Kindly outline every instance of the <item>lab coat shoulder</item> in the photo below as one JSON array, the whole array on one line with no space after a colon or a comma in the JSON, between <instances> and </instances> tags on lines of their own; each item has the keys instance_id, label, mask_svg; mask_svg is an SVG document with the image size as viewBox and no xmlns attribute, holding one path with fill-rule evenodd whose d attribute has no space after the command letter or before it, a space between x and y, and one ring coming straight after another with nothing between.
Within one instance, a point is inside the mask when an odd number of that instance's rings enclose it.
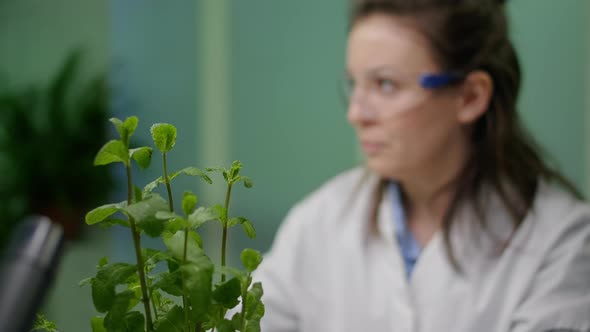
<instances>
[{"instance_id":1,"label":"lab coat shoulder","mask_svg":"<svg viewBox=\"0 0 590 332\"><path fill-rule=\"evenodd\" d=\"M555 329L564 329L575 331L590 331L590 206L578 200L562 190L547 184L541 184L533 208L523 226L528 236L527 248L540 251L540 259L532 280L515 311L512 322L513 332L537 331Z\"/></svg>"},{"instance_id":2,"label":"lab coat shoulder","mask_svg":"<svg viewBox=\"0 0 590 332\"><path fill-rule=\"evenodd\" d=\"M330 281L330 276L325 271L325 265L333 251L331 233L341 214L356 187L366 176L366 171L361 168L356 168L340 174L329 180L294 206L288 213L277 233L271 248L266 254L262 263L254 276L255 280L260 281L265 289L264 301L267 311L261 323L264 331L288 332L300 330L301 318L313 315L313 310L306 303L321 303L321 299L314 299L326 292L321 287Z\"/></svg>"},{"instance_id":3,"label":"lab coat shoulder","mask_svg":"<svg viewBox=\"0 0 590 332\"><path fill-rule=\"evenodd\" d=\"M586 231L590 231L590 205L586 202L580 200L576 198L571 194L556 186L542 181L538 189L537 196L531 211L529 217L534 219L534 223L543 231L550 229L557 235L563 232L567 232L573 228L581 228Z\"/></svg>"}]
</instances>

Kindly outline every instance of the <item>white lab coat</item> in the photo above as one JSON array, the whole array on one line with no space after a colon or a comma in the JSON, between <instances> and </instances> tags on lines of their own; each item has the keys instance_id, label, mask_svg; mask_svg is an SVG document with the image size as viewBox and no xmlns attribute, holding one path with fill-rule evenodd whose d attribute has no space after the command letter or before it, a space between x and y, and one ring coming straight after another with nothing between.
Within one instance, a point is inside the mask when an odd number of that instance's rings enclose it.
<instances>
[{"instance_id":1,"label":"white lab coat","mask_svg":"<svg viewBox=\"0 0 590 332\"><path fill-rule=\"evenodd\" d=\"M262 321L262 332L387 332L485 332L590 331L590 208L559 189L541 183L532 209L502 255L497 255L498 239L505 238L510 232L509 216L494 194L488 196L487 207L490 230L484 233L475 223L462 221L473 219L473 214L467 207L461 210L451 236L457 259L461 262L462 274L457 274L447 259L441 233L437 233L423 250L408 281L393 229L391 200L387 192L379 209L378 234L369 232L368 221L369 201L378 179L359 167L334 178L293 208L280 228L273 245L255 275L255 279L263 283L266 314Z\"/></svg>"}]
</instances>

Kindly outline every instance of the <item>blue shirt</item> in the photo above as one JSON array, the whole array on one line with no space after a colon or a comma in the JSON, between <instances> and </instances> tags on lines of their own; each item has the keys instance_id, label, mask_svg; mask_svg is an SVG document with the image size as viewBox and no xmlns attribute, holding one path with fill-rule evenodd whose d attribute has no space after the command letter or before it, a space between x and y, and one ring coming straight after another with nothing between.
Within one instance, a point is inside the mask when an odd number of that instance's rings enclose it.
<instances>
[{"instance_id":1,"label":"blue shirt","mask_svg":"<svg viewBox=\"0 0 590 332\"><path fill-rule=\"evenodd\" d=\"M407 224L405 211L402 203L400 190L398 184L394 182L390 182L390 188L392 195L393 212L392 214L396 238L399 245L401 254L405 264L407 278L409 278L422 249L409 228Z\"/></svg>"}]
</instances>

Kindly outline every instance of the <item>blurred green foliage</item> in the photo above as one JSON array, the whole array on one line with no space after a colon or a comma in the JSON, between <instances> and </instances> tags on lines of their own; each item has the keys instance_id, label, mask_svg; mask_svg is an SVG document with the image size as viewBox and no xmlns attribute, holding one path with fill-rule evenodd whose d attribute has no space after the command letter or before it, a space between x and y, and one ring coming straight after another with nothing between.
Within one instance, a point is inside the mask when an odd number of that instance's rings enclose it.
<instances>
[{"instance_id":1,"label":"blurred green foliage","mask_svg":"<svg viewBox=\"0 0 590 332\"><path fill-rule=\"evenodd\" d=\"M27 214L35 213L47 215L56 221L66 224L66 236L73 236L77 228L84 223L83 216L87 209L104 200L113 186L109 170L93 168L94 155L108 136L109 92L105 74L100 74L88 79L81 79L83 52L77 49L70 53L47 85L33 84L23 88L13 89L7 84L0 85L0 248L4 245L14 225Z\"/></svg>"}]
</instances>

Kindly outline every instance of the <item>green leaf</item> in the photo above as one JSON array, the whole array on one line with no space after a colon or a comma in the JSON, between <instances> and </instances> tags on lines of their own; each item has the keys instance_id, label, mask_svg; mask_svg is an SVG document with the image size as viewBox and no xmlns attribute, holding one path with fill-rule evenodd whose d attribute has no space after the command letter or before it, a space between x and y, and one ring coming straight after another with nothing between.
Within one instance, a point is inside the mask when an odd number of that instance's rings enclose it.
<instances>
[{"instance_id":1,"label":"green leaf","mask_svg":"<svg viewBox=\"0 0 590 332\"><path fill-rule=\"evenodd\" d=\"M189 230L189 238L190 238L196 242L199 246L201 248L203 248L203 244L201 236L196 232L192 230Z\"/></svg>"},{"instance_id":2,"label":"green leaf","mask_svg":"<svg viewBox=\"0 0 590 332\"><path fill-rule=\"evenodd\" d=\"M242 284L247 282L246 281L247 277L246 272L240 270L236 268L228 266L220 266L216 265L215 268L216 272L225 274L226 275L230 275L234 277L239 279Z\"/></svg>"},{"instance_id":3,"label":"green leaf","mask_svg":"<svg viewBox=\"0 0 590 332\"><path fill-rule=\"evenodd\" d=\"M129 146L129 142L130 138L133 134L137 128L138 120L134 115L130 117L126 118L124 122L117 118L111 118L110 121L115 127L119 133L121 140L125 145L125 146Z\"/></svg>"},{"instance_id":4,"label":"green leaf","mask_svg":"<svg viewBox=\"0 0 590 332\"><path fill-rule=\"evenodd\" d=\"M104 256L99 260L98 265L98 266L96 267L101 268L108 264L108 258L105 256Z\"/></svg>"},{"instance_id":5,"label":"green leaf","mask_svg":"<svg viewBox=\"0 0 590 332\"><path fill-rule=\"evenodd\" d=\"M125 290L115 296L111 307L104 319L103 323L105 327L108 331L126 331L125 317L129 309L129 305L132 299L135 298L135 293L130 290Z\"/></svg>"},{"instance_id":6,"label":"green leaf","mask_svg":"<svg viewBox=\"0 0 590 332\"><path fill-rule=\"evenodd\" d=\"M181 170L183 174L185 174L189 176L198 176L202 178L205 181L210 184L212 184L212 181L210 177L204 172L200 169L195 167L188 167L182 170Z\"/></svg>"},{"instance_id":7,"label":"green leaf","mask_svg":"<svg viewBox=\"0 0 590 332\"><path fill-rule=\"evenodd\" d=\"M227 222L227 210L222 206L218 204L214 206L210 209L213 209L214 213L216 213L218 219L221 221L222 225L225 225Z\"/></svg>"},{"instance_id":8,"label":"green leaf","mask_svg":"<svg viewBox=\"0 0 590 332\"><path fill-rule=\"evenodd\" d=\"M159 318L164 316L171 308L168 308L164 307L164 301L163 303L164 298L162 296L161 292L158 290L152 290L151 292L153 305L157 308L158 314L154 317L154 321L157 321Z\"/></svg>"},{"instance_id":9,"label":"green leaf","mask_svg":"<svg viewBox=\"0 0 590 332\"><path fill-rule=\"evenodd\" d=\"M156 264L162 261L164 261L172 258L171 256L166 253L162 252L161 251L148 248L142 248L142 258L146 265L152 264Z\"/></svg>"},{"instance_id":10,"label":"green leaf","mask_svg":"<svg viewBox=\"0 0 590 332\"><path fill-rule=\"evenodd\" d=\"M192 193L188 191L185 191L183 195L182 204L182 208L185 215L189 216L194 209L195 209L197 202L197 196Z\"/></svg>"},{"instance_id":11,"label":"green leaf","mask_svg":"<svg viewBox=\"0 0 590 332\"><path fill-rule=\"evenodd\" d=\"M242 225L243 228L249 238L254 238L256 237L256 233L253 224L247 219L243 217L233 217L235 218L231 218L228 222L228 227L232 227L238 224Z\"/></svg>"},{"instance_id":12,"label":"green leaf","mask_svg":"<svg viewBox=\"0 0 590 332\"><path fill-rule=\"evenodd\" d=\"M200 177L205 181L210 184L212 184L212 181L210 177L204 172L198 168L194 167L188 167L181 170L177 171L173 173L169 176L170 181L171 181L179 175L183 174L191 176L198 176Z\"/></svg>"},{"instance_id":13,"label":"green leaf","mask_svg":"<svg viewBox=\"0 0 590 332\"><path fill-rule=\"evenodd\" d=\"M262 305L261 300L263 294L263 290L262 286L260 282L255 282L247 294L246 305L246 320L255 319L259 319L263 316L264 312L264 307L259 305Z\"/></svg>"},{"instance_id":14,"label":"green leaf","mask_svg":"<svg viewBox=\"0 0 590 332\"><path fill-rule=\"evenodd\" d=\"M236 312L232 317L232 323L233 327L235 330L239 330L241 327L241 323L242 319L241 318L241 314L240 312Z\"/></svg>"},{"instance_id":15,"label":"green leaf","mask_svg":"<svg viewBox=\"0 0 590 332\"><path fill-rule=\"evenodd\" d=\"M54 332L58 332L56 324L48 320L41 314L37 314L33 323L33 327L31 331L35 331Z\"/></svg>"},{"instance_id":16,"label":"green leaf","mask_svg":"<svg viewBox=\"0 0 590 332\"><path fill-rule=\"evenodd\" d=\"M137 271L137 266L132 264L124 263L116 263L108 264L104 266L98 270L96 278L108 281L114 285L125 284L129 277L133 276Z\"/></svg>"},{"instance_id":17,"label":"green leaf","mask_svg":"<svg viewBox=\"0 0 590 332\"><path fill-rule=\"evenodd\" d=\"M179 217L177 218L171 219L167 219L168 221L165 227L165 232L167 232L173 234L179 231L179 230L187 228L189 226L188 221L183 218Z\"/></svg>"},{"instance_id":18,"label":"green leaf","mask_svg":"<svg viewBox=\"0 0 590 332\"><path fill-rule=\"evenodd\" d=\"M175 306L167 312L166 316L159 320L155 324L155 332L180 332L184 331L184 313L183 309L179 306Z\"/></svg>"},{"instance_id":19,"label":"green leaf","mask_svg":"<svg viewBox=\"0 0 590 332\"><path fill-rule=\"evenodd\" d=\"M164 183L163 179L161 176L149 183L145 186L143 190L143 194L146 195L152 193L155 189L160 183Z\"/></svg>"},{"instance_id":20,"label":"green leaf","mask_svg":"<svg viewBox=\"0 0 590 332\"><path fill-rule=\"evenodd\" d=\"M150 130L154 143L159 150L164 153L169 152L174 147L176 140L176 129L173 125L164 123L157 123L152 126Z\"/></svg>"},{"instance_id":21,"label":"green leaf","mask_svg":"<svg viewBox=\"0 0 590 332\"><path fill-rule=\"evenodd\" d=\"M243 176L238 176L235 181L237 182L242 181L244 185L244 187L248 188L252 188L253 187L253 183L251 179L249 177Z\"/></svg>"},{"instance_id":22,"label":"green leaf","mask_svg":"<svg viewBox=\"0 0 590 332\"><path fill-rule=\"evenodd\" d=\"M129 153L130 157L134 159L137 163L139 167L143 169L147 169L149 166L151 162L151 160L153 149L149 147L139 147L141 148L137 148L129 150Z\"/></svg>"},{"instance_id":23,"label":"green leaf","mask_svg":"<svg viewBox=\"0 0 590 332\"><path fill-rule=\"evenodd\" d=\"M138 125L138 120L137 116L128 116L123 123L123 128L130 134L128 135L133 135Z\"/></svg>"},{"instance_id":24,"label":"green leaf","mask_svg":"<svg viewBox=\"0 0 590 332\"><path fill-rule=\"evenodd\" d=\"M79 287L81 287L91 284L93 278L91 277L83 279L78 283Z\"/></svg>"},{"instance_id":25,"label":"green leaf","mask_svg":"<svg viewBox=\"0 0 590 332\"><path fill-rule=\"evenodd\" d=\"M264 316L265 310L264 304L260 301L263 294L262 287L260 283L255 283L252 288L248 292L245 301L245 318L246 322L245 327L245 331L254 332L260 332L260 319Z\"/></svg>"},{"instance_id":26,"label":"green leaf","mask_svg":"<svg viewBox=\"0 0 590 332\"><path fill-rule=\"evenodd\" d=\"M158 275L158 280L152 285L152 289L160 289L165 292L171 295L176 296L182 296L183 291L182 290L182 276L180 270L172 272L163 272Z\"/></svg>"},{"instance_id":27,"label":"green leaf","mask_svg":"<svg viewBox=\"0 0 590 332\"><path fill-rule=\"evenodd\" d=\"M119 140L111 140L104 145L99 151L96 156L93 164L97 166L101 165L105 165L116 162L121 162L128 166L129 160L128 150L125 145Z\"/></svg>"},{"instance_id":28,"label":"green leaf","mask_svg":"<svg viewBox=\"0 0 590 332\"><path fill-rule=\"evenodd\" d=\"M133 278L130 278L128 283L127 284L128 289L134 292L135 296L131 299L129 303L128 310L130 310L137 306L141 301L142 295L142 291L138 276ZM148 275L148 279L150 278Z\"/></svg>"},{"instance_id":29,"label":"green leaf","mask_svg":"<svg viewBox=\"0 0 590 332\"><path fill-rule=\"evenodd\" d=\"M234 161L231 166L229 175L230 179L234 180L239 173L242 167L242 166L241 162L237 161Z\"/></svg>"},{"instance_id":30,"label":"green leaf","mask_svg":"<svg viewBox=\"0 0 590 332\"><path fill-rule=\"evenodd\" d=\"M171 181L177 177L182 174L186 174L183 172L184 170L183 168L182 170L176 171L168 175L170 181Z\"/></svg>"},{"instance_id":31,"label":"green leaf","mask_svg":"<svg viewBox=\"0 0 590 332\"><path fill-rule=\"evenodd\" d=\"M190 314L194 321L204 321L207 317L207 316L211 302L211 293L213 269L213 265L207 256L203 256L200 261L183 264L180 268L185 278L184 283L186 289L189 295L189 299L192 309Z\"/></svg>"},{"instance_id":32,"label":"green leaf","mask_svg":"<svg viewBox=\"0 0 590 332\"><path fill-rule=\"evenodd\" d=\"M162 221L157 219L154 217L150 217L143 219L137 223L137 227L143 231L144 233L153 238L159 237L166 228L166 224Z\"/></svg>"},{"instance_id":33,"label":"green leaf","mask_svg":"<svg viewBox=\"0 0 590 332\"><path fill-rule=\"evenodd\" d=\"M197 229L207 222L213 220L219 219L219 211L211 208L200 207L188 216L188 220L189 226L194 229Z\"/></svg>"},{"instance_id":34,"label":"green leaf","mask_svg":"<svg viewBox=\"0 0 590 332\"><path fill-rule=\"evenodd\" d=\"M246 324L245 331L243 332L261 332L260 321L261 320L251 320L253 321L248 321Z\"/></svg>"},{"instance_id":35,"label":"green leaf","mask_svg":"<svg viewBox=\"0 0 590 332\"><path fill-rule=\"evenodd\" d=\"M182 217L173 212L167 211L157 211L155 215L156 218L162 220L178 219L182 219Z\"/></svg>"},{"instance_id":36,"label":"green leaf","mask_svg":"<svg viewBox=\"0 0 590 332\"><path fill-rule=\"evenodd\" d=\"M109 204L98 207L92 210L85 215L85 220L88 225L92 225L103 221L123 208L123 203L117 203L115 204Z\"/></svg>"},{"instance_id":37,"label":"green leaf","mask_svg":"<svg viewBox=\"0 0 590 332\"><path fill-rule=\"evenodd\" d=\"M152 293L152 299L157 309L158 313L154 318L155 325L157 328L158 322L156 321L163 319L167 314L172 309L175 304L171 299L163 297L159 290L153 290Z\"/></svg>"},{"instance_id":38,"label":"green leaf","mask_svg":"<svg viewBox=\"0 0 590 332\"><path fill-rule=\"evenodd\" d=\"M232 321L225 319L218 322L217 326L216 331L221 332L234 332L236 331L233 327Z\"/></svg>"},{"instance_id":39,"label":"green leaf","mask_svg":"<svg viewBox=\"0 0 590 332\"><path fill-rule=\"evenodd\" d=\"M207 315L210 303L213 269L213 265L208 256L207 257L197 241L192 236L188 236L186 262L180 266L180 270L184 278L184 285L189 295L189 300L192 307L191 315L194 320L204 321ZM166 246L174 257L179 261L184 261L184 231L178 231L175 235L164 233L163 239Z\"/></svg>"},{"instance_id":40,"label":"green leaf","mask_svg":"<svg viewBox=\"0 0 590 332\"><path fill-rule=\"evenodd\" d=\"M123 263L115 263L113 264L108 264L103 266L98 269L96 277L92 279L91 283L92 287L92 296L95 307L97 311L102 313L108 311L111 307L115 298L115 285L124 284L127 280L137 272L137 267L134 265Z\"/></svg>"},{"instance_id":41,"label":"green leaf","mask_svg":"<svg viewBox=\"0 0 590 332\"><path fill-rule=\"evenodd\" d=\"M139 187L134 185L134 202L139 202L143 200L143 195L142 191Z\"/></svg>"},{"instance_id":42,"label":"green leaf","mask_svg":"<svg viewBox=\"0 0 590 332\"><path fill-rule=\"evenodd\" d=\"M112 118L108 120L113 124L119 133L122 142L127 148L130 142L130 138L136 130L138 123L138 118L135 116L127 117L124 122L117 118Z\"/></svg>"},{"instance_id":43,"label":"green leaf","mask_svg":"<svg viewBox=\"0 0 590 332\"><path fill-rule=\"evenodd\" d=\"M241 224L248 237L251 238L251 239L256 237L256 232L253 225L250 221L246 220L244 220Z\"/></svg>"},{"instance_id":44,"label":"green leaf","mask_svg":"<svg viewBox=\"0 0 590 332\"><path fill-rule=\"evenodd\" d=\"M224 311L227 311L221 305L215 304L211 304L209 308L208 317L209 318L204 321L203 320L202 329L204 331L213 331L214 327L215 327L217 322L223 317L224 317Z\"/></svg>"},{"instance_id":45,"label":"green leaf","mask_svg":"<svg viewBox=\"0 0 590 332\"><path fill-rule=\"evenodd\" d=\"M261 253L253 249L246 248L242 252L240 256L240 258L244 267L245 267L248 272L253 272L259 265L262 261L262 257Z\"/></svg>"},{"instance_id":46,"label":"green leaf","mask_svg":"<svg viewBox=\"0 0 590 332\"><path fill-rule=\"evenodd\" d=\"M148 236L155 237L160 236L165 227L165 223L156 217L157 212L161 211L165 211L169 209L168 203L159 195L155 194L151 194L150 196L144 198L144 200L130 205L125 208L126 212L135 219L138 228L144 231Z\"/></svg>"},{"instance_id":47,"label":"green leaf","mask_svg":"<svg viewBox=\"0 0 590 332\"><path fill-rule=\"evenodd\" d=\"M114 225L118 225L126 227L130 227L129 221L127 220L122 219L118 218L108 218L104 220L99 224L102 227L109 227Z\"/></svg>"},{"instance_id":48,"label":"green leaf","mask_svg":"<svg viewBox=\"0 0 590 332\"><path fill-rule=\"evenodd\" d=\"M181 262L184 261L184 240L185 234L184 230L180 230L174 234L164 233L163 238L164 243L174 258ZM210 260L205 254L203 250L196 239L192 236L188 236L187 247L187 255L186 257L187 261L195 263L202 263L207 265L211 264Z\"/></svg>"},{"instance_id":49,"label":"green leaf","mask_svg":"<svg viewBox=\"0 0 590 332\"><path fill-rule=\"evenodd\" d=\"M222 174L225 180L225 181L229 183L228 175L228 171L226 169L219 167L214 167L212 168L206 168L206 171L209 172L218 172Z\"/></svg>"},{"instance_id":50,"label":"green leaf","mask_svg":"<svg viewBox=\"0 0 590 332\"><path fill-rule=\"evenodd\" d=\"M137 311L134 311L127 313L125 317L125 332L144 332L145 330L145 319L142 313L141 313Z\"/></svg>"},{"instance_id":51,"label":"green leaf","mask_svg":"<svg viewBox=\"0 0 590 332\"><path fill-rule=\"evenodd\" d=\"M233 217L228 221L228 225L227 226L231 228L238 224L240 224L245 220L247 220L243 217Z\"/></svg>"},{"instance_id":52,"label":"green leaf","mask_svg":"<svg viewBox=\"0 0 590 332\"><path fill-rule=\"evenodd\" d=\"M106 280L96 279L98 278L92 278L92 284L91 282L92 290L92 295L93 303L97 311L101 313L107 312L110 308L114 300L115 296L115 285L114 285Z\"/></svg>"},{"instance_id":53,"label":"green leaf","mask_svg":"<svg viewBox=\"0 0 590 332\"><path fill-rule=\"evenodd\" d=\"M178 264L178 260L171 256L172 258L166 261L169 272L172 272L180 269L180 265ZM165 234L162 236L167 236L167 234ZM168 254L171 254L169 251Z\"/></svg>"},{"instance_id":54,"label":"green leaf","mask_svg":"<svg viewBox=\"0 0 590 332\"><path fill-rule=\"evenodd\" d=\"M241 294L241 286L240 281L236 278L232 278L216 287L212 295L213 299L228 309L234 308L239 302L239 298Z\"/></svg>"},{"instance_id":55,"label":"green leaf","mask_svg":"<svg viewBox=\"0 0 590 332\"><path fill-rule=\"evenodd\" d=\"M262 297L263 293L263 291L262 284L259 282L257 282L253 284L251 288L248 292L249 295L253 297L254 301L252 302L260 301Z\"/></svg>"},{"instance_id":56,"label":"green leaf","mask_svg":"<svg viewBox=\"0 0 590 332\"><path fill-rule=\"evenodd\" d=\"M100 316L96 316L91 318L91 324L92 332L107 332L107 331L103 324L104 319L105 318Z\"/></svg>"},{"instance_id":57,"label":"green leaf","mask_svg":"<svg viewBox=\"0 0 590 332\"><path fill-rule=\"evenodd\" d=\"M191 176L200 176L204 180L210 184L212 183L212 180L204 173L199 169L194 167L187 167L187 168L177 171L173 173L168 176L169 180L171 181L181 174L185 174ZM155 190L159 184L166 183L161 176L146 185L143 190L144 195L148 194Z\"/></svg>"},{"instance_id":58,"label":"green leaf","mask_svg":"<svg viewBox=\"0 0 590 332\"><path fill-rule=\"evenodd\" d=\"M124 133L123 130L123 121L120 120L120 119L114 117L109 119L109 121L112 123L119 133L120 137L122 138Z\"/></svg>"},{"instance_id":59,"label":"green leaf","mask_svg":"<svg viewBox=\"0 0 590 332\"><path fill-rule=\"evenodd\" d=\"M131 116L127 118L126 119L122 125L122 132L121 139L122 141L125 145L127 148L129 145L131 136L133 135L136 130L138 123L138 118L135 116Z\"/></svg>"}]
</instances>

